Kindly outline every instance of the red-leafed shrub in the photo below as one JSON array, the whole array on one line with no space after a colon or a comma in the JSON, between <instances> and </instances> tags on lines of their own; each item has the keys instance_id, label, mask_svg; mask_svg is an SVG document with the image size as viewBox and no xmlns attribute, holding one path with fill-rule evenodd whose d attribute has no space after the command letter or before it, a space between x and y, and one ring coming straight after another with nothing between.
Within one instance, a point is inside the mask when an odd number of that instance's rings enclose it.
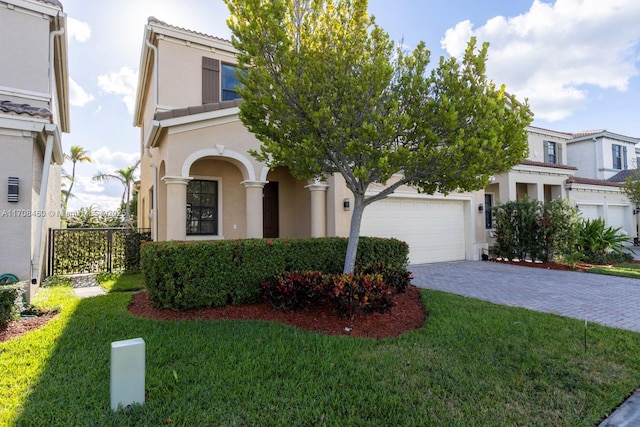
<instances>
[{"instance_id":1,"label":"red-leafed shrub","mask_svg":"<svg viewBox=\"0 0 640 427\"><path fill-rule=\"evenodd\" d=\"M353 274L345 274L341 275L334 275L329 278L327 285L327 292L329 299L333 304L340 316L347 317L345 316L353 317L359 310L366 313L377 312L388 312L393 305L393 289L385 284L382 275L378 274L369 275L365 274L351 275Z\"/></svg>"},{"instance_id":2,"label":"red-leafed shrub","mask_svg":"<svg viewBox=\"0 0 640 427\"><path fill-rule=\"evenodd\" d=\"M318 271L306 271L302 272L286 272L278 276L267 282L261 284L263 295L263 300L273 305L273 307L281 310L288 311L307 307L313 303L319 302L323 299L325 278L322 272Z\"/></svg>"},{"instance_id":3,"label":"red-leafed shrub","mask_svg":"<svg viewBox=\"0 0 640 427\"><path fill-rule=\"evenodd\" d=\"M382 275L384 283L391 288L397 293L403 293L410 284L413 278L412 273L403 268L396 266L377 263L366 265L358 264L355 269L357 274L364 274L368 275L373 274L378 274Z\"/></svg>"}]
</instances>

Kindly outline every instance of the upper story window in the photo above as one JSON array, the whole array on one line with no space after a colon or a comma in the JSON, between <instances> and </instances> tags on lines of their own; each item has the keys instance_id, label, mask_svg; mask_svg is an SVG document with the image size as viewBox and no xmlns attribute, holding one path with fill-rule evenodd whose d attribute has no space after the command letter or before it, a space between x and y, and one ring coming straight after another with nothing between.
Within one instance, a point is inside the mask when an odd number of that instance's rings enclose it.
<instances>
[{"instance_id":1,"label":"upper story window","mask_svg":"<svg viewBox=\"0 0 640 427\"><path fill-rule=\"evenodd\" d=\"M237 92L236 87L240 85L235 72L237 68L234 64L223 63L218 59L202 57L202 104L238 99L240 96Z\"/></svg>"},{"instance_id":2,"label":"upper story window","mask_svg":"<svg viewBox=\"0 0 640 427\"><path fill-rule=\"evenodd\" d=\"M627 147L615 144L612 144L612 157L613 163L612 165L613 169L621 170L626 169L627 161Z\"/></svg>"},{"instance_id":3,"label":"upper story window","mask_svg":"<svg viewBox=\"0 0 640 427\"><path fill-rule=\"evenodd\" d=\"M240 98L240 96L237 92L236 88L241 85L236 75L236 69L238 68L233 65L222 63L222 101L232 100Z\"/></svg>"},{"instance_id":4,"label":"upper story window","mask_svg":"<svg viewBox=\"0 0 640 427\"><path fill-rule=\"evenodd\" d=\"M560 143L549 141L544 141L544 162L554 164L562 164L562 144Z\"/></svg>"}]
</instances>

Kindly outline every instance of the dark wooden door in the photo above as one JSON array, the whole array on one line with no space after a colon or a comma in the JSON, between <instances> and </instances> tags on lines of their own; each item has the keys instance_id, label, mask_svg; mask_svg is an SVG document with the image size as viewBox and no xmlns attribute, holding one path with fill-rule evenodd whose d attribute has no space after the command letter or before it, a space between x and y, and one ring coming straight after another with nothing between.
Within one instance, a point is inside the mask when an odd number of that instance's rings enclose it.
<instances>
[{"instance_id":1,"label":"dark wooden door","mask_svg":"<svg viewBox=\"0 0 640 427\"><path fill-rule=\"evenodd\" d=\"M279 237L279 200L278 182L269 182L264 186L263 195L263 236L266 238L275 238Z\"/></svg>"}]
</instances>

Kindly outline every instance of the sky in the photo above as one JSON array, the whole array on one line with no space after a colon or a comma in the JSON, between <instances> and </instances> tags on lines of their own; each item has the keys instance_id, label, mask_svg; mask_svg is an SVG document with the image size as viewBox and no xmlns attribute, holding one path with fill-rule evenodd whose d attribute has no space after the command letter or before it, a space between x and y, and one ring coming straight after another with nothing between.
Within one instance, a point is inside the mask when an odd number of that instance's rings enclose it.
<instances>
[{"instance_id":1,"label":"sky","mask_svg":"<svg viewBox=\"0 0 640 427\"><path fill-rule=\"evenodd\" d=\"M411 49L424 40L435 65L440 57L461 56L470 37L490 43L487 74L497 85L506 84L506 90L521 100L527 99L534 116L533 126L569 133L600 129L636 138L640 135L640 0L369 0L369 11L393 40ZM63 148L67 153L72 145L79 145L87 150L94 162L77 165L73 197L69 202L69 212L91 204L95 210L115 210L120 203L123 187L117 183L96 183L90 178L97 173L109 173L134 164L140 156L140 129L133 126L133 111L144 28L150 15L173 25L215 36L230 39L230 32L226 25L228 11L223 0L111 0L98 6L95 2L84 0L61 0L68 18L68 42L71 132L63 135ZM63 169L71 173L71 164L66 162Z\"/></svg>"}]
</instances>

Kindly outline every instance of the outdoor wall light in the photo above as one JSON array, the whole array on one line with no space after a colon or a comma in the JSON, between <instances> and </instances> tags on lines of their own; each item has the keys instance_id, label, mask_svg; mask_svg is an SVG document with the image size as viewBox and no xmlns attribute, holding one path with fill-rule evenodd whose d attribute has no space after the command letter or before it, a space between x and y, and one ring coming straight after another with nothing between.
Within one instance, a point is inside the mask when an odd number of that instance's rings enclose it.
<instances>
[{"instance_id":1,"label":"outdoor wall light","mask_svg":"<svg viewBox=\"0 0 640 427\"><path fill-rule=\"evenodd\" d=\"M17 177L8 177L8 202L14 203L18 202L19 188L19 178Z\"/></svg>"},{"instance_id":2,"label":"outdoor wall light","mask_svg":"<svg viewBox=\"0 0 640 427\"><path fill-rule=\"evenodd\" d=\"M484 208L483 204L479 204L478 206L478 210L481 214L484 210Z\"/></svg>"},{"instance_id":3,"label":"outdoor wall light","mask_svg":"<svg viewBox=\"0 0 640 427\"><path fill-rule=\"evenodd\" d=\"M350 200L349 198L345 198L343 201L343 208L345 211L349 211L350 209Z\"/></svg>"}]
</instances>

